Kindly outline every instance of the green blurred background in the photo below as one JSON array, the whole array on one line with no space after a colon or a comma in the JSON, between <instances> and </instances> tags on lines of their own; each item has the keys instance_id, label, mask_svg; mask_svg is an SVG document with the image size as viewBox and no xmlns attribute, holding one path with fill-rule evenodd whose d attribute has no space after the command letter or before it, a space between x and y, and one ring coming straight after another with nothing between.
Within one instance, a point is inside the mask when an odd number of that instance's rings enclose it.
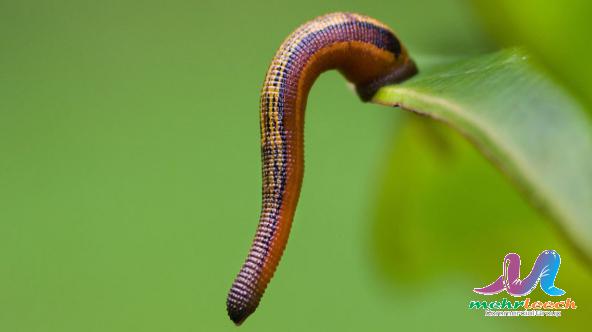
<instances>
[{"instance_id":1,"label":"green blurred background","mask_svg":"<svg viewBox=\"0 0 592 332\"><path fill-rule=\"evenodd\" d=\"M225 312L225 296L248 250L258 219L260 199L260 170L258 112L259 91L270 59L283 38L304 21L330 11L353 11L371 15L393 26L422 68L514 44L528 44L552 74L584 102L591 100L586 79L574 80L560 65L585 63L581 38L587 31L568 24L560 44L573 45L574 51L557 60L536 45L554 42L555 34L513 33L551 27L527 23L545 21L521 7L535 4L502 1L497 9L480 2L452 1L180 1L64 1L0 1L0 331L236 331ZM528 205L511 184L470 145L446 127L392 109L361 103L337 73L322 75L310 95L307 113L307 168L301 200L286 255L257 312L240 329L244 331L380 331L446 329L479 331L574 328L588 322L592 296L590 267L559 234L557 228ZM501 259L507 252L520 252L526 270L543 249L557 249L563 258L557 284L581 307L558 318L489 318L467 309L468 301L485 298L471 292L498 277ZM584 24L582 8L552 15L575 15ZM530 297L547 298L539 288ZM498 9L517 14L497 17ZM579 70L589 74L589 62ZM508 236L507 228L515 229L515 237Z\"/></svg>"}]
</instances>

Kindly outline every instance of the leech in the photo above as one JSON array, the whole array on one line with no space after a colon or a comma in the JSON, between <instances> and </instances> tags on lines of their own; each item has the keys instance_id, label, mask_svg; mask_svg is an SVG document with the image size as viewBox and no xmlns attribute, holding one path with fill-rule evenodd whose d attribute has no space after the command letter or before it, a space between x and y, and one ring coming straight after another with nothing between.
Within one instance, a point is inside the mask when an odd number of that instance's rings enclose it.
<instances>
[{"instance_id":1,"label":"leech","mask_svg":"<svg viewBox=\"0 0 592 332\"><path fill-rule=\"evenodd\" d=\"M332 13L315 19L299 27L285 40L275 55L267 73L261 94L260 104L262 168L263 183L262 206L259 223L251 249L228 295L227 306L228 315L235 324L239 325L256 309L265 290L276 269L286 245L300 192L304 166L303 143L304 114L308 93L315 80L322 72L332 69L340 71L347 80L355 85L357 93L363 101L368 101L381 86L402 81L414 75L417 71L415 64L390 28L375 19L352 13Z\"/></svg>"}]
</instances>

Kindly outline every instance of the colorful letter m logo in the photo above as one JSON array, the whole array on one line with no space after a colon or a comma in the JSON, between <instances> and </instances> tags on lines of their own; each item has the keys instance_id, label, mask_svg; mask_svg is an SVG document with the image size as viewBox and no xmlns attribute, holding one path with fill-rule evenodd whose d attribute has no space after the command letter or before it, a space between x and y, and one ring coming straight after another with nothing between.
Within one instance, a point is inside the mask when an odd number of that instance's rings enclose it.
<instances>
[{"instance_id":1,"label":"colorful letter m logo","mask_svg":"<svg viewBox=\"0 0 592 332\"><path fill-rule=\"evenodd\" d=\"M531 271L524 279L520 279L520 270L521 260L519 255L515 253L510 253L505 256L502 265L502 273L499 278L489 285L482 288L475 288L473 292L486 295L491 295L499 293L505 290L509 294L516 297L525 296L532 292L536 287L539 282L542 290L547 294L551 296L561 296L566 292L559 288L555 287L554 283L559 269L561 260L559 254L554 250L544 250L537 258Z\"/></svg>"}]
</instances>

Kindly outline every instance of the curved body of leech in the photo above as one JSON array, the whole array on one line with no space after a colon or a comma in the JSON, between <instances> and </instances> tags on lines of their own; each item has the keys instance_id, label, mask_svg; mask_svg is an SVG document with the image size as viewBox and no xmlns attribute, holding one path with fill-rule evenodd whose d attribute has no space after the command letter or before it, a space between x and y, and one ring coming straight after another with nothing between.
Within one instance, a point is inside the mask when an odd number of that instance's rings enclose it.
<instances>
[{"instance_id":1,"label":"curved body of leech","mask_svg":"<svg viewBox=\"0 0 592 332\"><path fill-rule=\"evenodd\" d=\"M417 71L415 65L391 29L374 19L353 13L332 13L317 18L302 25L285 40L275 55L267 73L261 94L260 106L263 189L262 206L258 228L249 254L233 284L227 299L227 310L230 317L238 326L256 309L265 290L276 269L286 245L300 192L304 169L303 138L304 114L308 93L314 81L322 72L337 68L355 86L360 97L365 101L369 100L378 88L388 83L399 82L414 75Z\"/></svg>"}]
</instances>

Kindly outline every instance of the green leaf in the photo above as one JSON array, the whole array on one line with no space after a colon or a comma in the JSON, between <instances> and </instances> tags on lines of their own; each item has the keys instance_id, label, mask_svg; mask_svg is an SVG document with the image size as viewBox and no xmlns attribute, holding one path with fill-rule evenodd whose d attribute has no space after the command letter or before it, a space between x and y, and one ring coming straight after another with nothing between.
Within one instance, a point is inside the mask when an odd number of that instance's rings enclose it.
<instances>
[{"instance_id":1,"label":"green leaf","mask_svg":"<svg viewBox=\"0 0 592 332\"><path fill-rule=\"evenodd\" d=\"M510 49L444 66L418 76L400 85L386 86L379 90L372 101L379 104L397 106L447 123L458 130L471 141L500 169L508 176L539 210L557 222L560 228L588 259L592 256L592 164L592 127L584 109L565 91L542 73L529 59L529 55L521 49Z\"/></svg>"},{"instance_id":2,"label":"green leaf","mask_svg":"<svg viewBox=\"0 0 592 332\"><path fill-rule=\"evenodd\" d=\"M464 303L476 299L472 289L491 282L500 272L500 260L509 252L519 253L522 259L522 271L530 269L536 258L543 250L554 249L561 254L561 268L557 283L572 297L583 303L592 302L590 264L556 228L525 200L505 176L500 172L464 137L445 124L405 112L398 114L397 130L393 130L389 151L381 158L377 195L372 196L371 258L380 276L393 289L392 298L404 298L424 296L424 300L444 317L464 317L463 330L483 330L485 321L470 319L471 312L460 313L457 306L436 305L433 299L446 297L447 303ZM501 329L521 331L535 329L540 331L577 330L589 323L589 316L586 311L569 312L569 319L548 321L541 327L533 320L491 321L486 323L492 331ZM538 288L530 295L534 298L557 301ZM451 292L444 296L438 286L429 290L428 285L439 285Z\"/></svg>"}]
</instances>

